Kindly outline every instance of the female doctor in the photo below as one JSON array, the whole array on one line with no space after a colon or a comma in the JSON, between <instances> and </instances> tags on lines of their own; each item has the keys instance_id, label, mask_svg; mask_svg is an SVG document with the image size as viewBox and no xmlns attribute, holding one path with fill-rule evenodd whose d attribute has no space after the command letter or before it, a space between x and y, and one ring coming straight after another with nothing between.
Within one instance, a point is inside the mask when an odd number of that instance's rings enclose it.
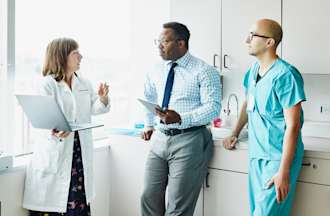
<instances>
[{"instance_id":1,"label":"female doctor","mask_svg":"<svg viewBox=\"0 0 330 216\"><path fill-rule=\"evenodd\" d=\"M30 216L56 216L60 215L73 216L85 216L90 215L90 203L94 195L93 186L93 142L91 130L83 130L76 132L58 131L55 129L51 131L43 131L44 134L37 139L32 160L27 169L27 173L25 181L25 190L24 194L23 207L30 210ZM43 95L49 95L53 96L60 106L69 122L80 123L86 123L91 121L91 115L99 114L108 112L110 108L108 93L108 86L104 83L100 84L97 94L93 91L90 82L84 79L76 73L79 69L82 56L79 52L77 42L72 39L66 38L60 38L52 41L47 48L45 62L42 73L44 77L40 88Z\"/></svg>"}]
</instances>

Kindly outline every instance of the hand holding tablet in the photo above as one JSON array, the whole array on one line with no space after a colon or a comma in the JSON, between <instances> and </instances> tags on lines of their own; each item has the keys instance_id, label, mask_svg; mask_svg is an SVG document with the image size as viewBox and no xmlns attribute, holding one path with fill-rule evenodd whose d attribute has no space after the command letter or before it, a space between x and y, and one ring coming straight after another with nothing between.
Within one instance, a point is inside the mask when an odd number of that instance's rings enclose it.
<instances>
[{"instance_id":1,"label":"hand holding tablet","mask_svg":"<svg viewBox=\"0 0 330 216\"><path fill-rule=\"evenodd\" d=\"M157 104L151 103L147 101L140 99L137 100L142 103L142 106L143 104L145 108L154 114L157 115L156 110L161 111L159 112L164 112L164 110Z\"/></svg>"}]
</instances>

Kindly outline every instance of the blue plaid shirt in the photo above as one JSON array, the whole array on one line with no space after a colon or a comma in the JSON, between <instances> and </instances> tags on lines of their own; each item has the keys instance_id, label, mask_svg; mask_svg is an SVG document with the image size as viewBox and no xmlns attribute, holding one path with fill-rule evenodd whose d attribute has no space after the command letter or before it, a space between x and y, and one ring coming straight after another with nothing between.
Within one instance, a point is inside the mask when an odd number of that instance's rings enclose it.
<instances>
[{"instance_id":1,"label":"blue plaid shirt","mask_svg":"<svg viewBox=\"0 0 330 216\"><path fill-rule=\"evenodd\" d=\"M165 125L166 124L159 124L159 127L164 129L173 128L183 129L195 126L206 125L214 119L219 116L221 108L221 85L219 72L213 67L209 65L187 52L183 57L174 62L178 64L174 69L175 73L174 82L168 109L173 110L180 114L182 122L179 125L178 123ZM165 61L156 66L151 72L147 74L144 87L144 96L147 101L161 105L163 98L167 76L171 66L172 61ZM156 126L155 116L152 113L147 111L145 123L146 126ZM158 117L156 122L159 122Z\"/></svg>"}]
</instances>

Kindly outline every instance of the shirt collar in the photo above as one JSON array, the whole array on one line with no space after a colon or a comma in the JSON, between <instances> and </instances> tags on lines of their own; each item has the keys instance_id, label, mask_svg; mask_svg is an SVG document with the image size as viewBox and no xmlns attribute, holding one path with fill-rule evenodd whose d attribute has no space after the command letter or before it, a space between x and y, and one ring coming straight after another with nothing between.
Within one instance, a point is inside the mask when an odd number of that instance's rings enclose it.
<instances>
[{"instance_id":1,"label":"shirt collar","mask_svg":"<svg viewBox=\"0 0 330 216\"><path fill-rule=\"evenodd\" d=\"M178 66L182 67L186 67L188 64L192 56L191 55L188 50L184 55L175 61L168 61L167 64L169 66L174 62L175 62L179 65Z\"/></svg>"}]
</instances>

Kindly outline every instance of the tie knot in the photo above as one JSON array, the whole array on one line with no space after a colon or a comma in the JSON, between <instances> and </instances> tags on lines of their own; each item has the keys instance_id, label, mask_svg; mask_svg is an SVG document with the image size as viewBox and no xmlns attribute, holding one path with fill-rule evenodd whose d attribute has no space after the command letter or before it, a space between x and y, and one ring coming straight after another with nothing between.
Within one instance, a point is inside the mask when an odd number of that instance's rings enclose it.
<instances>
[{"instance_id":1,"label":"tie knot","mask_svg":"<svg viewBox=\"0 0 330 216\"><path fill-rule=\"evenodd\" d=\"M176 67L178 64L175 62L173 62L171 66L172 69Z\"/></svg>"}]
</instances>

